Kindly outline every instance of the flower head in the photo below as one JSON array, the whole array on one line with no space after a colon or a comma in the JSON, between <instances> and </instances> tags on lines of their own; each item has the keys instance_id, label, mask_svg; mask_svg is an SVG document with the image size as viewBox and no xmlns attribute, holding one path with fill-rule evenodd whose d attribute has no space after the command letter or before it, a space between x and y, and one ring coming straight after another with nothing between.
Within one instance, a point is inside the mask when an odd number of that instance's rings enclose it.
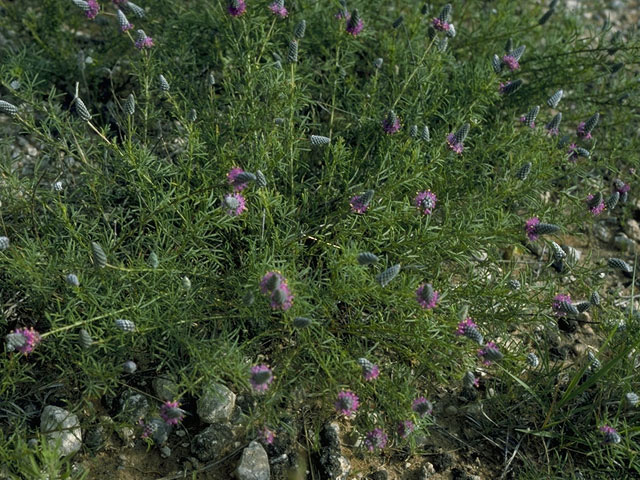
<instances>
[{"instance_id":1,"label":"flower head","mask_svg":"<svg viewBox=\"0 0 640 480\"><path fill-rule=\"evenodd\" d=\"M593 216L596 216L603 212L605 208L605 203L604 203L602 195L594 196L593 194L589 194L586 201L589 209Z\"/></svg>"},{"instance_id":2,"label":"flower head","mask_svg":"<svg viewBox=\"0 0 640 480\"><path fill-rule=\"evenodd\" d=\"M375 379L379 376L379 367L371 362L365 358L359 358L358 362L362 369L363 376L365 381L371 381Z\"/></svg>"},{"instance_id":3,"label":"flower head","mask_svg":"<svg viewBox=\"0 0 640 480\"><path fill-rule=\"evenodd\" d=\"M519 69L519 64L518 59L511 55L504 55L502 58L502 62L512 71Z\"/></svg>"},{"instance_id":4,"label":"flower head","mask_svg":"<svg viewBox=\"0 0 640 480\"><path fill-rule=\"evenodd\" d=\"M372 190L367 190L364 194L355 196L350 199L350 204L352 212L361 214L366 212L373 197L374 191Z\"/></svg>"},{"instance_id":5,"label":"flower head","mask_svg":"<svg viewBox=\"0 0 640 480\"><path fill-rule=\"evenodd\" d=\"M245 0L230 0L227 10L230 15L234 17L238 17L244 14L246 10L246 5Z\"/></svg>"},{"instance_id":6,"label":"flower head","mask_svg":"<svg viewBox=\"0 0 640 480\"><path fill-rule=\"evenodd\" d=\"M272 371L267 365L262 364L254 366L250 369L250 377L249 381L251 385L254 390L260 393L267 391L274 378Z\"/></svg>"},{"instance_id":7,"label":"flower head","mask_svg":"<svg viewBox=\"0 0 640 480\"><path fill-rule=\"evenodd\" d=\"M434 291L431 284L421 284L416 291L416 298L421 307L425 309L431 309L435 307L438 301L439 297L439 292Z\"/></svg>"},{"instance_id":8,"label":"flower head","mask_svg":"<svg viewBox=\"0 0 640 480\"><path fill-rule=\"evenodd\" d=\"M118 9L117 12L117 16L121 31L124 32L131 30L134 26L131 24L122 10Z\"/></svg>"},{"instance_id":9,"label":"flower head","mask_svg":"<svg viewBox=\"0 0 640 480\"><path fill-rule=\"evenodd\" d=\"M281 18L286 18L288 14L288 10L284 7L284 0L277 0L270 5L269 4L269 8L273 14L280 17Z\"/></svg>"},{"instance_id":10,"label":"flower head","mask_svg":"<svg viewBox=\"0 0 640 480\"><path fill-rule=\"evenodd\" d=\"M167 425L176 425L184 419L184 411L178 407L181 405L178 401L165 401L160 410L160 417L164 420Z\"/></svg>"},{"instance_id":11,"label":"flower head","mask_svg":"<svg viewBox=\"0 0 640 480\"><path fill-rule=\"evenodd\" d=\"M270 445L274 442L275 438L275 432L274 432L267 427L265 425L258 433L258 439L265 444Z\"/></svg>"},{"instance_id":12,"label":"flower head","mask_svg":"<svg viewBox=\"0 0 640 480\"><path fill-rule=\"evenodd\" d=\"M562 316L566 316L569 310L573 310L571 307L573 306L571 298L569 294L559 294L554 297L552 304L552 309L555 315L560 317Z\"/></svg>"},{"instance_id":13,"label":"flower head","mask_svg":"<svg viewBox=\"0 0 640 480\"><path fill-rule=\"evenodd\" d=\"M403 438L406 438L414 431L415 427L414 423L410 420L404 420L399 423L397 430L398 435Z\"/></svg>"},{"instance_id":14,"label":"flower head","mask_svg":"<svg viewBox=\"0 0 640 480\"><path fill-rule=\"evenodd\" d=\"M137 39L135 43L135 47L141 50L146 48L148 49L154 46L153 38L147 36L143 30L137 30Z\"/></svg>"},{"instance_id":15,"label":"flower head","mask_svg":"<svg viewBox=\"0 0 640 480\"><path fill-rule=\"evenodd\" d=\"M354 9L353 14L347 14L346 32L354 36L354 37L358 35L362 31L364 27L364 23L360 16L358 9Z\"/></svg>"},{"instance_id":16,"label":"flower head","mask_svg":"<svg viewBox=\"0 0 640 480\"><path fill-rule=\"evenodd\" d=\"M393 134L400 130L400 121L399 119L393 110L390 110L381 122L383 130L388 134L392 135Z\"/></svg>"},{"instance_id":17,"label":"flower head","mask_svg":"<svg viewBox=\"0 0 640 480\"><path fill-rule=\"evenodd\" d=\"M270 300L271 300L270 304L272 309L280 309L285 311L291 308L293 300L293 296L286 282L282 282L271 294Z\"/></svg>"},{"instance_id":18,"label":"flower head","mask_svg":"<svg viewBox=\"0 0 640 480\"><path fill-rule=\"evenodd\" d=\"M431 215L435 207L437 200L437 196L429 190L418 193L414 200L414 205L420 210L421 210L423 215Z\"/></svg>"},{"instance_id":19,"label":"flower head","mask_svg":"<svg viewBox=\"0 0 640 480\"><path fill-rule=\"evenodd\" d=\"M242 175L246 173L242 168L238 167L233 167L227 174L227 179L228 183L234 187L234 192L239 192L243 190L243 189L247 187L248 183L242 180Z\"/></svg>"},{"instance_id":20,"label":"flower head","mask_svg":"<svg viewBox=\"0 0 640 480\"><path fill-rule=\"evenodd\" d=\"M420 417L424 417L426 415L431 415L433 411L433 404L424 397L417 397L412 403L412 410L417 413Z\"/></svg>"},{"instance_id":21,"label":"flower head","mask_svg":"<svg viewBox=\"0 0 640 480\"><path fill-rule=\"evenodd\" d=\"M477 354L482 360L484 365L489 366L494 361L498 361L503 358L503 354L499 350L497 345L493 341L488 341L483 348L478 350Z\"/></svg>"},{"instance_id":22,"label":"flower head","mask_svg":"<svg viewBox=\"0 0 640 480\"><path fill-rule=\"evenodd\" d=\"M32 352L37 344L39 344L41 340L40 334L31 327L29 328L19 328L13 331L6 336L7 350L11 351L16 350L26 355Z\"/></svg>"},{"instance_id":23,"label":"flower head","mask_svg":"<svg viewBox=\"0 0 640 480\"><path fill-rule=\"evenodd\" d=\"M248 209L245 204L245 199L240 193L234 193L225 195L223 199L223 203L227 213L232 216L238 216Z\"/></svg>"},{"instance_id":24,"label":"flower head","mask_svg":"<svg viewBox=\"0 0 640 480\"><path fill-rule=\"evenodd\" d=\"M456 335L460 336L464 336L472 340L481 345L484 340L482 335L479 331L475 323L471 317L467 317L466 319L458 323L456 331Z\"/></svg>"},{"instance_id":25,"label":"flower head","mask_svg":"<svg viewBox=\"0 0 640 480\"><path fill-rule=\"evenodd\" d=\"M599 429L602 433L604 437L604 444L615 444L620 443L621 439L616 429L608 425L604 425Z\"/></svg>"},{"instance_id":26,"label":"flower head","mask_svg":"<svg viewBox=\"0 0 640 480\"><path fill-rule=\"evenodd\" d=\"M581 138L587 139L591 139L592 137L591 132L586 131L585 128L586 123L584 122L580 122L577 128L577 135Z\"/></svg>"},{"instance_id":27,"label":"flower head","mask_svg":"<svg viewBox=\"0 0 640 480\"><path fill-rule=\"evenodd\" d=\"M526 221L525 226L525 231L530 241L534 241L538 239L539 235L536 232L536 228L540 221L538 217L532 217Z\"/></svg>"},{"instance_id":28,"label":"flower head","mask_svg":"<svg viewBox=\"0 0 640 480\"><path fill-rule=\"evenodd\" d=\"M448 22L439 18L435 17L434 17L432 21L432 25L434 29L435 29L442 32L447 32L450 30L451 26Z\"/></svg>"},{"instance_id":29,"label":"flower head","mask_svg":"<svg viewBox=\"0 0 640 480\"><path fill-rule=\"evenodd\" d=\"M349 417L348 416L354 415L359 405L359 400L356 394L348 390L344 390L338 393L337 400L334 405L339 414Z\"/></svg>"},{"instance_id":30,"label":"flower head","mask_svg":"<svg viewBox=\"0 0 640 480\"><path fill-rule=\"evenodd\" d=\"M271 271L265 274L262 278L260 284L260 289L261 293L266 294L272 294L275 289L282 283L286 283L285 279L279 272Z\"/></svg>"},{"instance_id":31,"label":"flower head","mask_svg":"<svg viewBox=\"0 0 640 480\"><path fill-rule=\"evenodd\" d=\"M96 0L87 0L88 9L85 12L86 17L89 19L93 19L98 15L100 8L100 6Z\"/></svg>"},{"instance_id":32,"label":"flower head","mask_svg":"<svg viewBox=\"0 0 640 480\"><path fill-rule=\"evenodd\" d=\"M381 449L385 447L387 443L388 437L382 429L377 428L367 433L364 443L368 450L371 452L375 451L377 449Z\"/></svg>"},{"instance_id":33,"label":"flower head","mask_svg":"<svg viewBox=\"0 0 640 480\"><path fill-rule=\"evenodd\" d=\"M461 154L464 148L464 146L462 142L457 141L455 133L450 133L447 137L447 143L450 149L454 151L455 153L460 154Z\"/></svg>"}]
</instances>

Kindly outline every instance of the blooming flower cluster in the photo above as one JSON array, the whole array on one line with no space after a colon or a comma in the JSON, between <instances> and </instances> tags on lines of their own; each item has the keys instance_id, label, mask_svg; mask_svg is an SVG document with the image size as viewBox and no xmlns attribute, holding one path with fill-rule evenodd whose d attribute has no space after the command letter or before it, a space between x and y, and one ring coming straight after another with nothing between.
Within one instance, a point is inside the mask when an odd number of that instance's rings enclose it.
<instances>
[{"instance_id":1,"label":"blooming flower cluster","mask_svg":"<svg viewBox=\"0 0 640 480\"><path fill-rule=\"evenodd\" d=\"M254 366L250 369L250 376L249 381L252 387L255 391L259 393L263 393L267 391L274 379L273 372L267 365L262 364Z\"/></svg>"},{"instance_id":2,"label":"blooming flower cluster","mask_svg":"<svg viewBox=\"0 0 640 480\"><path fill-rule=\"evenodd\" d=\"M367 433L364 443L367 448L370 452L374 452L377 449L382 449L387 445L388 437L384 431L379 428L377 428Z\"/></svg>"},{"instance_id":3,"label":"blooming flower cluster","mask_svg":"<svg viewBox=\"0 0 640 480\"><path fill-rule=\"evenodd\" d=\"M412 410L417 413L420 417L424 417L426 415L431 415L433 411L433 406L431 402L422 396L415 399L412 404Z\"/></svg>"},{"instance_id":4,"label":"blooming flower cluster","mask_svg":"<svg viewBox=\"0 0 640 480\"><path fill-rule=\"evenodd\" d=\"M288 11L284 5L284 0L276 0L276 1L269 5L269 8L273 14L280 17L281 18L286 18L288 14Z\"/></svg>"},{"instance_id":5,"label":"blooming flower cluster","mask_svg":"<svg viewBox=\"0 0 640 480\"><path fill-rule=\"evenodd\" d=\"M421 284L416 291L416 299L423 309L431 309L435 307L438 301L439 297L439 292L433 290L432 284Z\"/></svg>"},{"instance_id":6,"label":"blooming flower cluster","mask_svg":"<svg viewBox=\"0 0 640 480\"><path fill-rule=\"evenodd\" d=\"M418 193L414 199L414 205L421 211L423 215L431 215L435 207L437 200L437 196L429 190Z\"/></svg>"},{"instance_id":7,"label":"blooming flower cluster","mask_svg":"<svg viewBox=\"0 0 640 480\"><path fill-rule=\"evenodd\" d=\"M399 119L393 110L390 110L381 122L383 130L388 134L392 135L399 131L401 126Z\"/></svg>"},{"instance_id":8,"label":"blooming flower cluster","mask_svg":"<svg viewBox=\"0 0 640 480\"><path fill-rule=\"evenodd\" d=\"M598 430L603 434L604 438L603 440L605 444L616 444L621 442L621 438L616 429L608 425L604 425Z\"/></svg>"},{"instance_id":9,"label":"blooming flower cluster","mask_svg":"<svg viewBox=\"0 0 640 480\"><path fill-rule=\"evenodd\" d=\"M594 196L593 194L589 194L586 199L587 205L589 209L593 216L597 216L603 212L605 208L605 204L603 198L601 194Z\"/></svg>"},{"instance_id":10,"label":"blooming flower cluster","mask_svg":"<svg viewBox=\"0 0 640 480\"><path fill-rule=\"evenodd\" d=\"M571 311L576 308L573 306L571 298L569 294L559 294L554 297L552 304L552 310L556 316L566 316Z\"/></svg>"},{"instance_id":11,"label":"blooming flower cluster","mask_svg":"<svg viewBox=\"0 0 640 480\"><path fill-rule=\"evenodd\" d=\"M279 272L272 271L266 273L261 280L260 285L260 290L262 294L270 296L271 302L271 307L274 309L280 309L285 311L291 308L293 300L293 294L291 293L286 280Z\"/></svg>"},{"instance_id":12,"label":"blooming flower cluster","mask_svg":"<svg viewBox=\"0 0 640 480\"><path fill-rule=\"evenodd\" d=\"M258 439L262 442L267 445L272 445L275 439L275 432L274 432L267 427L265 425L258 433Z\"/></svg>"},{"instance_id":13,"label":"blooming flower cluster","mask_svg":"<svg viewBox=\"0 0 640 480\"><path fill-rule=\"evenodd\" d=\"M350 204L352 212L362 214L366 212L373 197L374 192L373 190L369 190L364 193L365 194L353 196L350 200Z\"/></svg>"},{"instance_id":14,"label":"blooming flower cluster","mask_svg":"<svg viewBox=\"0 0 640 480\"><path fill-rule=\"evenodd\" d=\"M152 38L146 35L146 34L143 30L139 29L137 32L137 38L135 42L135 47L140 50L144 49L148 49L154 46L154 43Z\"/></svg>"},{"instance_id":15,"label":"blooming flower cluster","mask_svg":"<svg viewBox=\"0 0 640 480\"><path fill-rule=\"evenodd\" d=\"M397 430L398 435L402 438L406 438L414 431L415 427L414 423L410 420L404 420L399 423Z\"/></svg>"},{"instance_id":16,"label":"blooming flower cluster","mask_svg":"<svg viewBox=\"0 0 640 480\"><path fill-rule=\"evenodd\" d=\"M15 350L26 355L30 354L34 349L36 345L40 343L41 338L38 332L32 327L28 328L19 328L9 333L6 337L7 350L11 351Z\"/></svg>"},{"instance_id":17,"label":"blooming flower cluster","mask_svg":"<svg viewBox=\"0 0 640 480\"><path fill-rule=\"evenodd\" d=\"M352 416L357 411L359 404L359 400L356 394L348 390L344 390L338 393L337 399L334 405L338 413L346 417Z\"/></svg>"},{"instance_id":18,"label":"blooming flower cluster","mask_svg":"<svg viewBox=\"0 0 640 480\"><path fill-rule=\"evenodd\" d=\"M474 341L480 345L482 345L484 340L482 335L478 329L476 324L470 316L465 319L458 324L457 329L455 333L459 336L464 336Z\"/></svg>"},{"instance_id":19,"label":"blooming flower cluster","mask_svg":"<svg viewBox=\"0 0 640 480\"><path fill-rule=\"evenodd\" d=\"M244 14L246 10L246 5L245 0L230 0L227 10L229 14L233 17L238 17Z\"/></svg>"},{"instance_id":20,"label":"blooming flower cluster","mask_svg":"<svg viewBox=\"0 0 640 480\"><path fill-rule=\"evenodd\" d=\"M184 411L178 407L181 405L178 401L165 401L162 406L159 413L160 417L164 420L167 425L176 425L184 419Z\"/></svg>"},{"instance_id":21,"label":"blooming flower cluster","mask_svg":"<svg viewBox=\"0 0 640 480\"><path fill-rule=\"evenodd\" d=\"M375 379L379 376L379 367L371 362L365 358L358 359L358 364L361 366L363 375L365 381L371 381Z\"/></svg>"},{"instance_id":22,"label":"blooming flower cluster","mask_svg":"<svg viewBox=\"0 0 640 480\"><path fill-rule=\"evenodd\" d=\"M503 358L503 354L499 350L498 346L493 342L489 340L482 349L479 349L477 353L484 365L488 366L492 364L492 362L501 360Z\"/></svg>"}]
</instances>

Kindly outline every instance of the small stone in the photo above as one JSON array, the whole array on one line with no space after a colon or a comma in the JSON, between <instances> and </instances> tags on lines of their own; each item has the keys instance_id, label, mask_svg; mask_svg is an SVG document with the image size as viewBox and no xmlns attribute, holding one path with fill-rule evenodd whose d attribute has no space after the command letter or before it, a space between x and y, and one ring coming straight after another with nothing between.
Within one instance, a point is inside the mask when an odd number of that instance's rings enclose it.
<instances>
[{"instance_id":1,"label":"small stone","mask_svg":"<svg viewBox=\"0 0 640 480\"><path fill-rule=\"evenodd\" d=\"M162 447L161 446L160 451L161 457L166 459L167 458L171 456L171 449L167 446L166 445Z\"/></svg>"},{"instance_id":2,"label":"small stone","mask_svg":"<svg viewBox=\"0 0 640 480\"><path fill-rule=\"evenodd\" d=\"M129 391L125 391L120 400L121 406L121 410L120 414L124 420L132 424L137 423L138 420L146 416L149 410L149 405L145 396L141 394L135 394Z\"/></svg>"},{"instance_id":3,"label":"small stone","mask_svg":"<svg viewBox=\"0 0 640 480\"><path fill-rule=\"evenodd\" d=\"M270 468L267 454L262 445L256 441L252 441L244 450L239 464L236 470L236 476L238 480L270 480Z\"/></svg>"},{"instance_id":4,"label":"small stone","mask_svg":"<svg viewBox=\"0 0 640 480\"><path fill-rule=\"evenodd\" d=\"M197 412L203 422L210 423L214 423L220 421L226 421L230 419L235 405L236 395L224 385L212 383L205 390L197 402Z\"/></svg>"},{"instance_id":5,"label":"small stone","mask_svg":"<svg viewBox=\"0 0 640 480\"><path fill-rule=\"evenodd\" d=\"M60 456L65 456L77 452L82 447L82 433L79 421L77 416L66 410L56 406L47 405L43 410L40 421L40 431L43 433L50 447L55 447L59 445L58 452Z\"/></svg>"},{"instance_id":6,"label":"small stone","mask_svg":"<svg viewBox=\"0 0 640 480\"><path fill-rule=\"evenodd\" d=\"M563 245L562 248L565 252L567 256L566 260L569 265L573 266L580 261L582 255L581 251L573 247L567 245Z\"/></svg>"},{"instance_id":7,"label":"small stone","mask_svg":"<svg viewBox=\"0 0 640 480\"><path fill-rule=\"evenodd\" d=\"M593 227L593 232L596 238L600 240L605 243L610 243L613 238L613 234L609 228L601 222L597 222Z\"/></svg>"},{"instance_id":8,"label":"small stone","mask_svg":"<svg viewBox=\"0 0 640 480\"><path fill-rule=\"evenodd\" d=\"M629 219L626 223L625 231L628 236L637 242L640 242L640 224L637 220L633 219Z\"/></svg>"},{"instance_id":9,"label":"small stone","mask_svg":"<svg viewBox=\"0 0 640 480\"><path fill-rule=\"evenodd\" d=\"M595 334L591 326L587 324L583 324L585 325L582 325L581 329L584 334L588 336L592 336L595 335Z\"/></svg>"},{"instance_id":10,"label":"small stone","mask_svg":"<svg viewBox=\"0 0 640 480\"><path fill-rule=\"evenodd\" d=\"M380 470L370 474L367 478L369 479L367 480L387 480L388 478L388 474L386 470Z\"/></svg>"},{"instance_id":11,"label":"small stone","mask_svg":"<svg viewBox=\"0 0 640 480\"><path fill-rule=\"evenodd\" d=\"M585 323L591 322L591 317L589 313L585 311L583 312L582 312L576 317L578 322Z\"/></svg>"},{"instance_id":12,"label":"small stone","mask_svg":"<svg viewBox=\"0 0 640 480\"><path fill-rule=\"evenodd\" d=\"M105 441L105 430L102 425L98 425L88 431L86 436L85 443L88 448L93 451L96 452L100 450L104 447Z\"/></svg>"},{"instance_id":13,"label":"small stone","mask_svg":"<svg viewBox=\"0 0 640 480\"><path fill-rule=\"evenodd\" d=\"M581 357L584 353L586 349L586 345L581 343L575 343L571 348L573 354L578 357Z\"/></svg>"},{"instance_id":14,"label":"small stone","mask_svg":"<svg viewBox=\"0 0 640 480\"><path fill-rule=\"evenodd\" d=\"M133 448L134 444L135 437L135 433L133 428L128 426L123 426L116 429L116 432L123 443L127 448Z\"/></svg>"},{"instance_id":15,"label":"small stone","mask_svg":"<svg viewBox=\"0 0 640 480\"><path fill-rule=\"evenodd\" d=\"M445 412L447 415L454 416L458 413L458 409L454 405L450 405L446 407Z\"/></svg>"},{"instance_id":16,"label":"small stone","mask_svg":"<svg viewBox=\"0 0 640 480\"><path fill-rule=\"evenodd\" d=\"M227 425L217 423L210 426L194 437L191 446L191 452L201 461L205 462L221 458L226 452L231 444L233 437L232 431Z\"/></svg>"},{"instance_id":17,"label":"small stone","mask_svg":"<svg viewBox=\"0 0 640 480\"><path fill-rule=\"evenodd\" d=\"M616 248L624 252L633 252L636 247L636 243L626 235L624 233L620 233L615 236L614 240L614 244Z\"/></svg>"}]
</instances>

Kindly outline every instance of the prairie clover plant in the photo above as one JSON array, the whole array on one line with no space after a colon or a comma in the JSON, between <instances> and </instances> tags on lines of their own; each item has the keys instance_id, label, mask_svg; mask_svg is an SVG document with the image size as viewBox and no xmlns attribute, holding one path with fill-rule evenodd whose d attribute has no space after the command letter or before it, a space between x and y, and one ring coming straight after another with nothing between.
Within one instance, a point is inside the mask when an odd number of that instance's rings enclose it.
<instances>
[{"instance_id":1,"label":"prairie clover plant","mask_svg":"<svg viewBox=\"0 0 640 480\"><path fill-rule=\"evenodd\" d=\"M628 15L608 22L601 3L586 0L570 10L565 2L388 2L338 1L334 7L318 2L264 1L24 0L2 4L0 85L2 184L0 191L0 331L5 343L0 358L0 434L1 478L80 478L73 462L92 472L99 458L57 454L46 441L31 447L40 410L50 403L81 415L85 444L106 415L160 447L179 444L178 431L197 439L207 428L203 407L212 380L237 396L243 426L229 420L242 446L258 439L272 455L287 440L324 449L323 426L334 421L371 456L383 455L391 470L404 468L387 449L456 450L461 420L467 437L493 439L494 446L472 449L483 469L456 456L451 470L495 479L505 474L504 447L511 442L509 469L525 478L566 478L567 464L587 478L625 478L637 470L638 437L628 434L640 420L635 356L640 337L637 321L638 264L631 248L638 238L637 59L640 41ZM149 414L127 420L119 412L123 394L132 390L147 399ZM444 413L434 426L433 406L422 392L437 399ZM220 464L221 471L236 471L241 452ZM596 353L601 368L583 352L586 345Z\"/></svg>"}]
</instances>

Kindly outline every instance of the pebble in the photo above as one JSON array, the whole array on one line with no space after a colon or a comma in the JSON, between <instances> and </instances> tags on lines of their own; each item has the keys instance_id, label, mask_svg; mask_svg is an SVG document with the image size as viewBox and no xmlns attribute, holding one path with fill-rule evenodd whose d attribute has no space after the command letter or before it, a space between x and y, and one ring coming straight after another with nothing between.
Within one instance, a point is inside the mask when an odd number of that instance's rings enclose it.
<instances>
[{"instance_id":1,"label":"pebble","mask_svg":"<svg viewBox=\"0 0 640 480\"><path fill-rule=\"evenodd\" d=\"M615 236L614 240L614 244L616 248L624 252L633 252L636 247L636 243L626 235L624 233L620 233Z\"/></svg>"},{"instance_id":2,"label":"pebble","mask_svg":"<svg viewBox=\"0 0 640 480\"><path fill-rule=\"evenodd\" d=\"M204 391L197 402L197 412L203 422L210 423L214 423L220 421L226 421L230 419L235 405L236 395L223 384L211 383Z\"/></svg>"},{"instance_id":3,"label":"pebble","mask_svg":"<svg viewBox=\"0 0 640 480\"><path fill-rule=\"evenodd\" d=\"M634 219L630 219L626 222L626 226L625 230L627 235L631 238L637 242L640 242L640 223Z\"/></svg>"},{"instance_id":4,"label":"pebble","mask_svg":"<svg viewBox=\"0 0 640 480\"><path fill-rule=\"evenodd\" d=\"M76 415L60 407L48 405L44 407L41 415L40 424L40 429L42 433L51 447L55 447L60 442L58 453L61 457L77 452L82 447L82 432L78 418Z\"/></svg>"},{"instance_id":5,"label":"pebble","mask_svg":"<svg viewBox=\"0 0 640 480\"><path fill-rule=\"evenodd\" d=\"M238 480L270 480L270 469L268 456L262 445L256 441L252 441L244 450L239 464L236 470L236 476Z\"/></svg>"}]
</instances>

